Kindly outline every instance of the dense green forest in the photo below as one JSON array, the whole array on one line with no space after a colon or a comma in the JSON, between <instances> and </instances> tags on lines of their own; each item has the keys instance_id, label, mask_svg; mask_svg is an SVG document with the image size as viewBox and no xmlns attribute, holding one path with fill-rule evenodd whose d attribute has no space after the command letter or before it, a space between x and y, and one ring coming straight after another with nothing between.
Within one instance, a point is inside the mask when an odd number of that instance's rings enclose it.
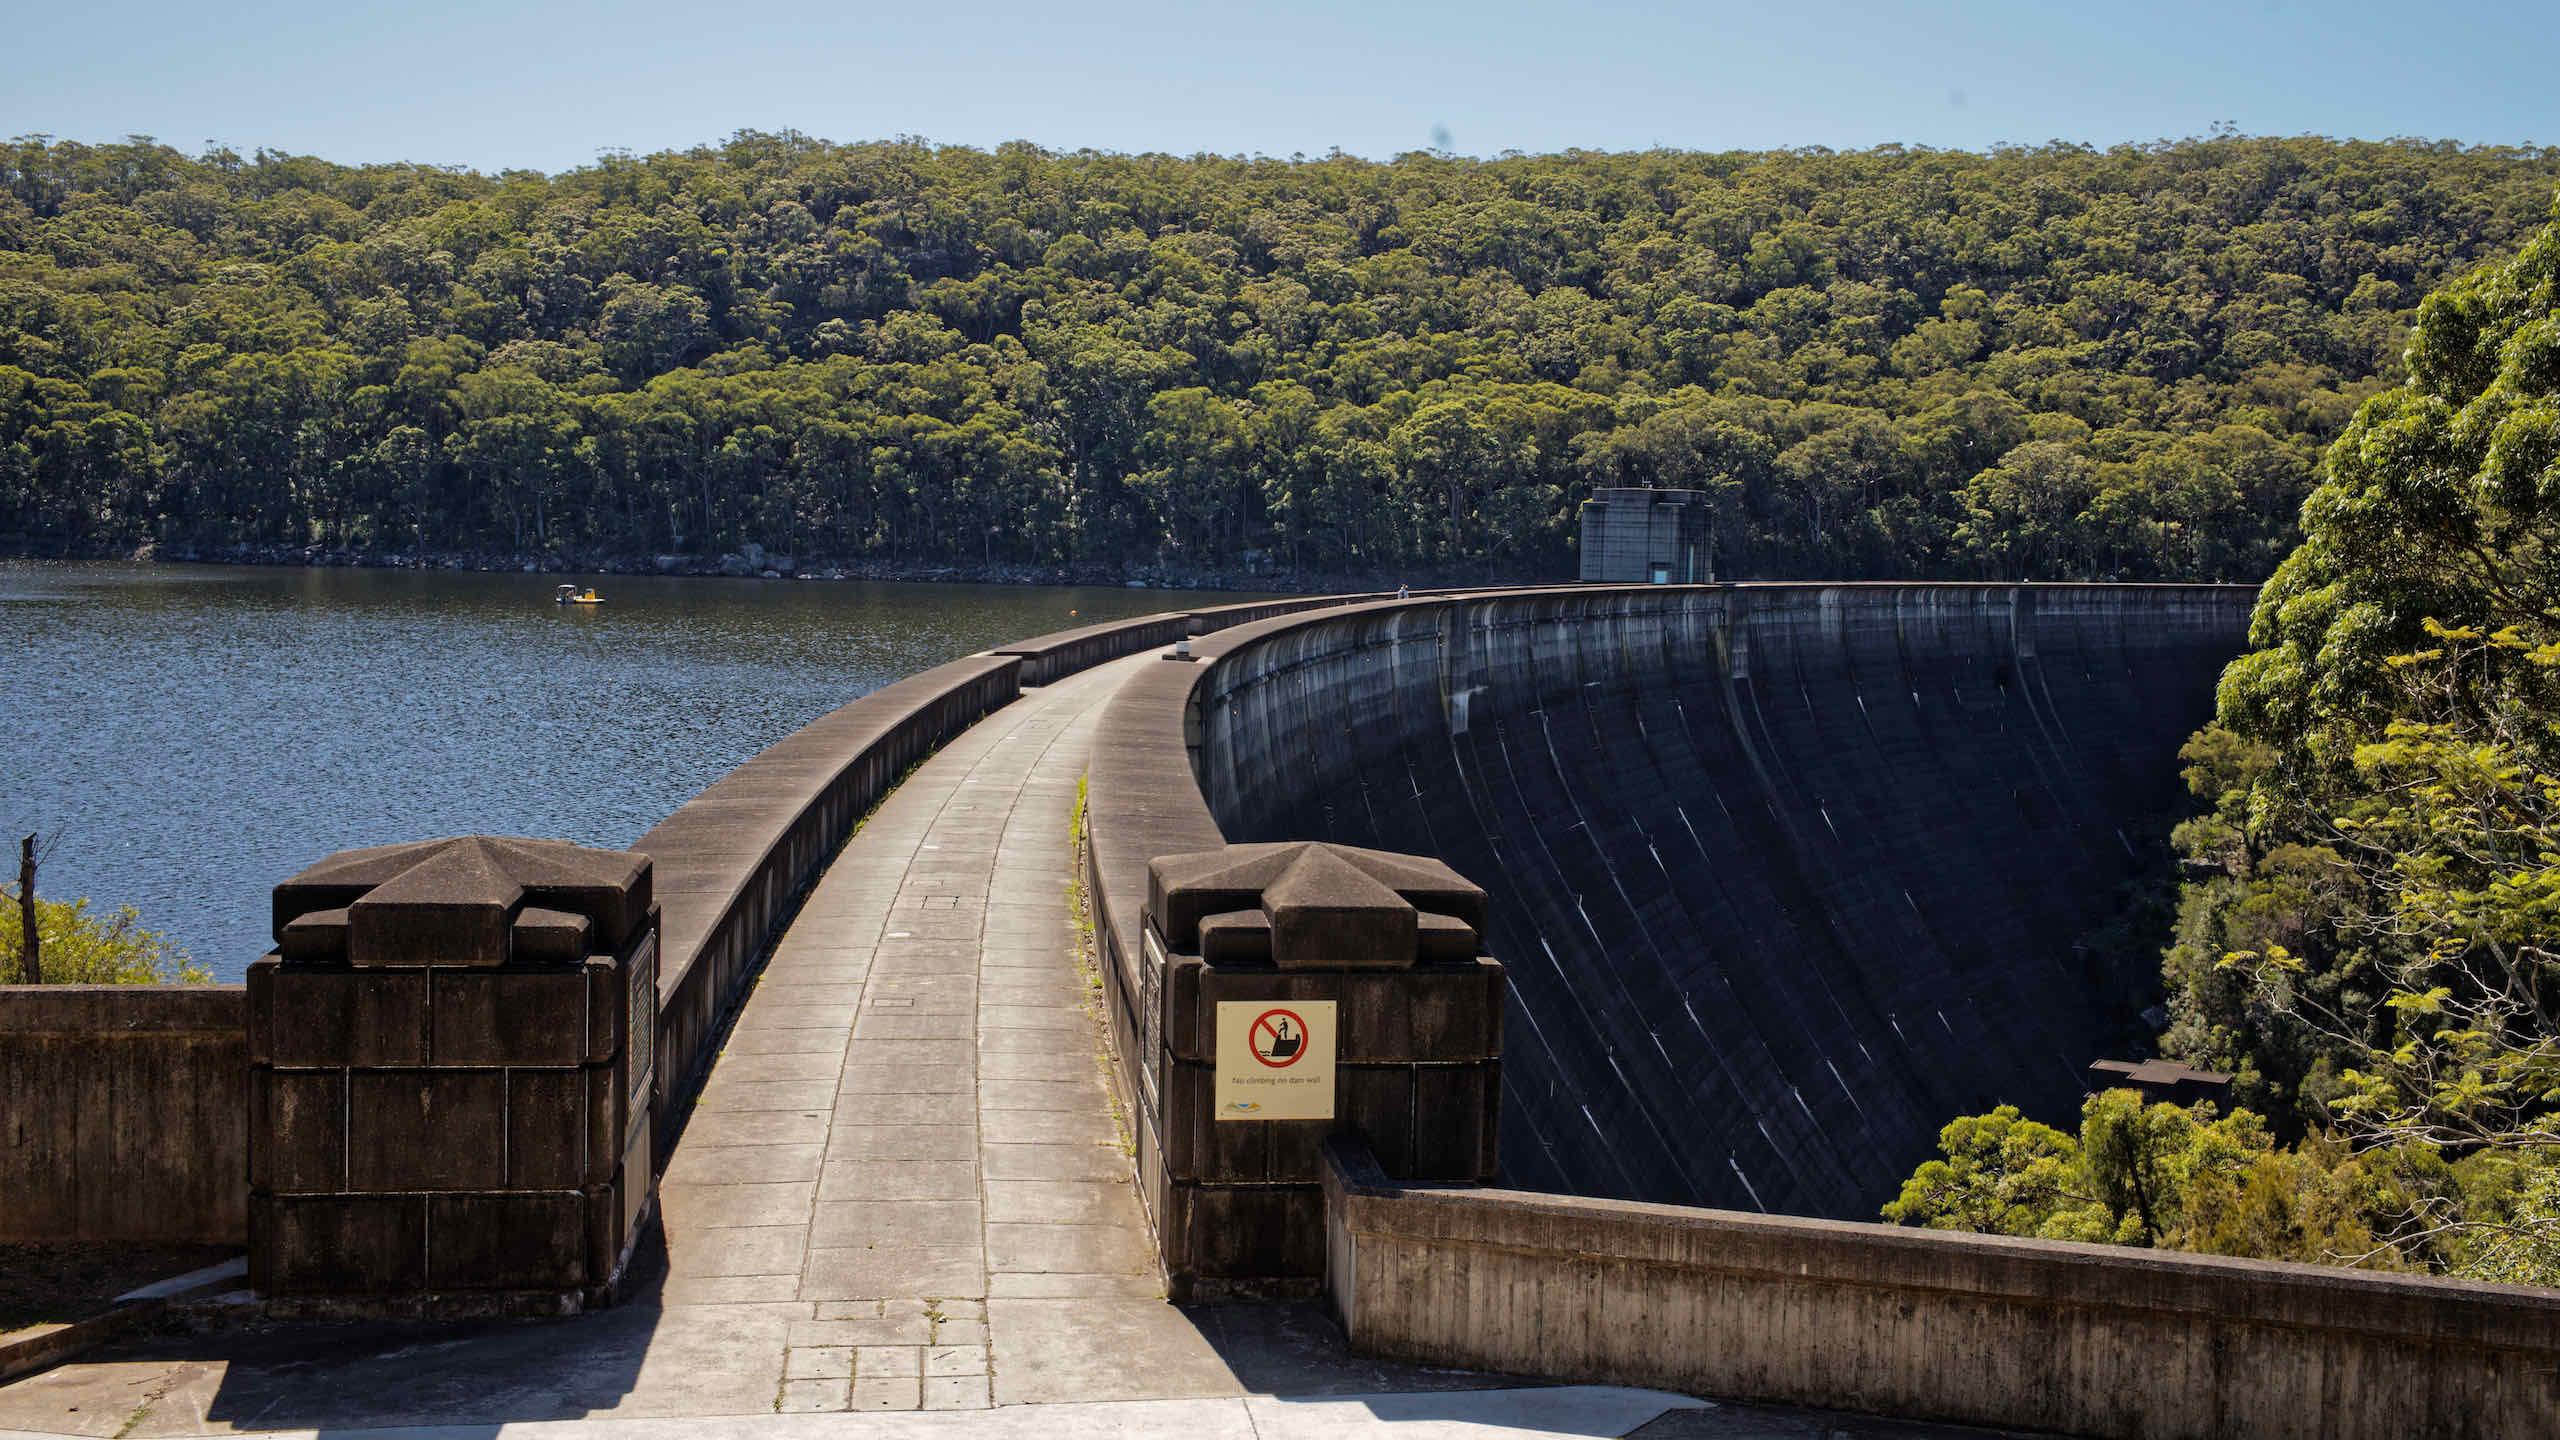
<instances>
[{"instance_id":1,"label":"dense green forest","mask_svg":"<svg viewBox=\"0 0 2560 1440\"><path fill-rule=\"evenodd\" d=\"M1593 484L1656 483L1716 492L1721 575L2261 578L2287 550L2320 454L2365 398L2393 383L2418 298L2466 265L2511 250L2549 209L2560 151L2233 137L2110 149L1879 150L1282 160L854 144L746 132L721 146L600 162L557 177L22 139L0 148L0 545L89 552L157 542L709 557L746 544L835 559L1545 574L1569 568L1576 502Z\"/></svg>"},{"instance_id":2,"label":"dense green forest","mask_svg":"<svg viewBox=\"0 0 2560 1440\"><path fill-rule=\"evenodd\" d=\"M2248 652L2224 673L2217 721L2186 746L2187 779L2206 810L2178 829L2188 875L2164 968L2171 1020L2162 1048L2234 1076L2234 1113L2219 1118L2114 1092L2090 1101L2076 1137L2024 1120L2011 1108L1955 1121L1886 1215L1933 1225L2295 1259L2415 1267L2560 1286L2560 207L2552 224L2510 256L2482 266L2426 299L2406 352L2407 382L2367 402L2326 455L2322 482L2303 507L2303 539L2261 590Z\"/></svg>"}]
</instances>

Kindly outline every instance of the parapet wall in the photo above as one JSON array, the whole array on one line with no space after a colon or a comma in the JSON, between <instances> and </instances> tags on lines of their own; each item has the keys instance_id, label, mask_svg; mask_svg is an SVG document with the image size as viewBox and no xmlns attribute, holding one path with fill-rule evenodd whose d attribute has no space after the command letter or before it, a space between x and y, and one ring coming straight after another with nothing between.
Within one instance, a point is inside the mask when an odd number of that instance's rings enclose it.
<instances>
[{"instance_id":1,"label":"parapet wall","mask_svg":"<svg viewBox=\"0 0 2560 1440\"><path fill-rule=\"evenodd\" d=\"M1330 1145L1326 1208L1329 1294L1356 1349L1408 1362L2130 1440L2247 1437L2353 1440L2547 1435L2560 1356L2560 1292L2316 1267L1491 1190L1404 1186L1388 1179L1357 1145Z\"/></svg>"},{"instance_id":2,"label":"parapet wall","mask_svg":"<svg viewBox=\"0 0 2560 1440\"><path fill-rule=\"evenodd\" d=\"M1244 631L1218 650L1190 703L1189 752L1202 804L1227 842L1315 839L1440 857L1493 894L1488 948L1513 975L1503 1135L1505 1176L1527 1189L1848 1218L1870 1218L1951 1117L2008 1101L2059 1119L2078 1101L2083 1068L2130 1030L2157 977L2141 965L2113 974L2081 953L2129 877L2166 864L2160 839L2185 802L2175 752L2210 715L2215 677L2242 646L2254 591L2234 586L1768 585L1566 588L1362 606Z\"/></svg>"},{"instance_id":3,"label":"parapet wall","mask_svg":"<svg viewBox=\"0 0 2560 1440\"><path fill-rule=\"evenodd\" d=\"M0 987L0 1195L0 1242L127 1241L141 1243L242 1243L247 1232L247 1054L245 989L241 986L165 987L42 985Z\"/></svg>"},{"instance_id":4,"label":"parapet wall","mask_svg":"<svg viewBox=\"0 0 2560 1440\"><path fill-rule=\"evenodd\" d=\"M762 751L654 827L631 848L651 856L662 917L655 1125L662 1160L679 1134L682 1110L711 1058L710 1046L800 898L860 820L911 766L953 735L1019 695L1019 659L978 655L929 670L850 702Z\"/></svg>"}]
</instances>

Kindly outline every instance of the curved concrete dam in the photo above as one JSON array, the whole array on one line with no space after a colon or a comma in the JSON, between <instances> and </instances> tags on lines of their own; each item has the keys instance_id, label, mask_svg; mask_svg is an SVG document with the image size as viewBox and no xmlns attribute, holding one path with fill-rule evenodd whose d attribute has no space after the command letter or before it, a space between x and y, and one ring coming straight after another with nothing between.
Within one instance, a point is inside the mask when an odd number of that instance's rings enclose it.
<instances>
[{"instance_id":1,"label":"curved concrete dam","mask_svg":"<svg viewBox=\"0 0 2560 1440\"><path fill-rule=\"evenodd\" d=\"M2243 586L1764 585L1528 591L1352 610L1239 643L1201 679L1193 756L1204 796L1229 841L1316 839L1439 856L1492 893L1489 950L1510 968L1501 1162L1519 1188L1868 1220L1954 1116L2005 1103L2067 1121L2088 1063L2116 1042L2157 973L2099 973L2083 942L2122 908L2125 881L2167 863L2161 837L2186 806L2176 750L2209 717L2218 672L2243 647L2254 591Z\"/></svg>"}]
</instances>

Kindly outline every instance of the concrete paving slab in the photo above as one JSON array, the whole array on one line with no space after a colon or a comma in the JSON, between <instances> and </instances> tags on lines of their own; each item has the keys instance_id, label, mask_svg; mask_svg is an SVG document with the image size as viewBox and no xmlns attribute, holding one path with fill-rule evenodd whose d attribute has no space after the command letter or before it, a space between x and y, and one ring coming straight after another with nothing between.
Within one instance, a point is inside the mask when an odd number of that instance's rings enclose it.
<instances>
[{"instance_id":1,"label":"concrete paving slab","mask_svg":"<svg viewBox=\"0 0 2560 1440\"><path fill-rule=\"evenodd\" d=\"M815 1380L826 1379L850 1381L853 1373L854 1346L809 1346L790 1349L786 1359L786 1381L797 1379Z\"/></svg>"},{"instance_id":2,"label":"concrete paving slab","mask_svg":"<svg viewBox=\"0 0 2560 1440\"><path fill-rule=\"evenodd\" d=\"M1084 1109L1034 1110L987 1107L980 1114L980 1130L987 1144L1020 1144L1117 1146L1119 1130L1103 1106L1104 1097L1096 1094Z\"/></svg>"},{"instance_id":3,"label":"concrete paving slab","mask_svg":"<svg viewBox=\"0 0 2560 1440\"><path fill-rule=\"evenodd\" d=\"M1122 1224L990 1223L986 1226L987 1268L992 1271L1047 1273L1155 1275L1156 1255L1144 1232Z\"/></svg>"},{"instance_id":4,"label":"concrete paving slab","mask_svg":"<svg viewBox=\"0 0 2560 1440\"><path fill-rule=\"evenodd\" d=\"M990 1303L1000 1299L1050 1299L1101 1298L1165 1302L1166 1287L1160 1274L1083 1274L993 1271L988 1276L988 1296Z\"/></svg>"},{"instance_id":5,"label":"concrete paving slab","mask_svg":"<svg viewBox=\"0 0 2560 1440\"><path fill-rule=\"evenodd\" d=\"M1081 1224L1126 1223L1134 1213L1137 1202L1133 1183L1126 1180L1098 1181L1006 1181L990 1179L983 1184L983 1205L990 1224Z\"/></svg>"},{"instance_id":6,"label":"concrete paving slab","mask_svg":"<svg viewBox=\"0 0 2560 1440\"><path fill-rule=\"evenodd\" d=\"M990 1027L981 1025L976 1042L981 1056L1009 1053L1054 1054L1085 1039L1078 1029L1061 1026L1034 1028ZM1088 1018L1076 1012L1063 1012L1074 1017L1080 1027L1089 1024ZM1079 1054L1083 1047L1077 1044Z\"/></svg>"},{"instance_id":7,"label":"concrete paving slab","mask_svg":"<svg viewBox=\"0 0 2560 1440\"><path fill-rule=\"evenodd\" d=\"M1029 1079L1059 1081L1081 1080L1101 1075L1100 1064L1094 1056L1062 1051L1027 1051L981 1055L977 1071L982 1081Z\"/></svg>"},{"instance_id":8,"label":"concrete paving slab","mask_svg":"<svg viewBox=\"0 0 2560 1440\"><path fill-rule=\"evenodd\" d=\"M923 1408L928 1411L970 1411L987 1409L992 1406L991 1377L983 1375L964 1377L926 1376L923 1381Z\"/></svg>"},{"instance_id":9,"label":"concrete paving slab","mask_svg":"<svg viewBox=\"0 0 2560 1440\"><path fill-rule=\"evenodd\" d=\"M697 1111L799 1110L831 1106L838 1084L825 1078L784 1081L733 1081L715 1071L711 1080L707 1082L694 1104ZM772 1032L821 1034L813 1032Z\"/></svg>"},{"instance_id":10,"label":"concrete paving slab","mask_svg":"<svg viewBox=\"0 0 2560 1440\"><path fill-rule=\"evenodd\" d=\"M792 1182L817 1180L825 1147L819 1144L770 1145L695 1145L688 1148L681 1144L664 1173L665 1178L680 1183L713 1183ZM696 1122L710 1126L714 1117L702 1116ZM716 1138L710 1132L702 1139Z\"/></svg>"},{"instance_id":11,"label":"concrete paving slab","mask_svg":"<svg viewBox=\"0 0 2560 1440\"><path fill-rule=\"evenodd\" d=\"M667 1228L679 1234L692 1228L731 1227L809 1223L816 1198L816 1182L783 1182L740 1184L662 1183L657 1202Z\"/></svg>"},{"instance_id":12,"label":"concrete paving slab","mask_svg":"<svg viewBox=\"0 0 2560 1440\"><path fill-rule=\"evenodd\" d=\"M669 1236L669 1262L671 1278L730 1276L781 1276L801 1273L810 1230L804 1225L721 1228L685 1228Z\"/></svg>"},{"instance_id":13,"label":"concrete paving slab","mask_svg":"<svg viewBox=\"0 0 2560 1440\"><path fill-rule=\"evenodd\" d=\"M921 1386L917 1376L860 1378L854 1382L847 1409L857 1411L913 1411L921 1409Z\"/></svg>"},{"instance_id":14,"label":"concrete paving slab","mask_svg":"<svg viewBox=\"0 0 2560 1440\"><path fill-rule=\"evenodd\" d=\"M943 974L948 975L974 974L978 969L979 959L972 945L968 954L957 949L923 948L903 948L884 952L874 962L874 976Z\"/></svg>"},{"instance_id":15,"label":"concrete paving slab","mask_svg":"<svg viewBox=\"0 0 2560 1440\"><path fill-rule=\"evenodd\" d=\"M983 1253L978 1246L871 1245L856 1248L810 1248L802 1275L801 1299L812 1300L924 1297L982 1298L987 1293Z\"/></svg>"},{"instance_id":16,"label":"concrete paving slab","mask_svg":"<svg viewBox=\"0 0 2560 1440\"><path fill-rule=\"evenodd\" d=\"M878 1039L967 1039L974 1034L981 1019L969 1009L922 1011L910 1008L886 1009L875 1005L864 1010L854 1028L855 1040Z\"/></svg>"},{"instance_id":17,"label":"concrete paving slab","mask_svg":"<svg viewBox=\"0 0 2560 1440\"><path fill-rule=\"evenodd\" d=\"M767 1005L828 1009L858 1005L861 999L862 983L835 983L813 982L795 975L776 976L769 974L762 978L757 998Z\"/></svg>"},{"instance_id":18,"label":"concrete paving slab","mask_svg":"<svg viewBox=\"0 0 2560 1440\"><path fill-rule=\"evenodd\" d=\"M982 1113L994 1111L1049 1111L1084 1112L1107 1108L1108 1092L1097 1071L1088 1079L1049 1080L994 1077L983 1084L977 1100Z\"/></svg>"},{"instance_id":19,"label":"concrete paving slab","mask_svg":"<svg viewBox=\"0 0 2560 1440\"><path fill-rule=\"evenodd\" d=\"M1092 998L1079 981L1062 978L1034 981L991 981L983 986L976 997L980 1003L990 1005L1045 1006L1079 1008L1089 1003Z\"/></svg>"},{"instance_id":20,"label":"concrete paving slab","mask_svg":"<svg viewBox=\"0 0 2560 1440\"><path fill-rule=\"evenodd\" d=\"M813 1246L842 1247L888 1242L940 1246L965 1247L977 1241L985 1225L979 1203L972 1201L863 1201L818 1206L808 1232Z\"/></svg>"},{"instance_id":21,"label":"concrete paving slab","mask_svg":"<svg viewBox=\"0 0 2560 1440\"><path fill-rule=\"evenodd\" d=\"M775 1408L780 1413L817 1413L842 1411L849 1407L850 1377L820 1380L786 1379Z\"/></svg>"},{"instance_id":22,"label":"concrete paving slab","mask_svg":"<svg viewBox=\"0 0 2560 1440\"><path fill-rule=\"evenodd\" d=\"M690 1306L764 1302L792 1302L798 1299L799 1279L797 1272L770 1275L669 1277L661 1287L658 1298L669 1306Z\"/></svg>"},{"instance_id":23,"label":"concrete paving slab","mask_svg":"<svg viewBox=\"0 0 2560 1440\"><path fill-rule=\"evenodd\" d=\"M865 1302L860 1305L838 1305L836 1317L794 1322L787 1335L794 1354L806 1348L841 1349L849 1358L854 1348L869 1345L927 1345L933 1342L935 1322L918 1306L907 1312L889 1312L878 1302Z\"/></svg>"},{"instance_id":24,"label":"concrete paving slab","mask_svg":"<svg viewBox=\"0 0 2560 1440\"><path fill-rule=\"evenodd\" d=\"M967 1094L975 1088L976 1078L964 1067L923 1067L865 1063L846 1065L839 1082L845 1095L900 1093L929 1094Z\"/></svg>"},{"instance_id":25,"label":"concrete paving slab","mask_svg":"<svg viewBox=\"0 0 2560 1440\"><path fill-rule=\"evenodd\" d=\"M827 1141L829 1161L883 1160L969 1162L976 1158L979 1140L974 1125L875 1125L837 1122Z\"/></svg>"},{"instance_id":26,"label":"concrete paving slab","mask_svg":"<svg viewBox=\"0 0 2560 1440\"><path fill-rule=\"evenodd\" d=\"M966 1161L849 1161L825 1165L820 1179L818 1196L820 1204L896 1200L970 1200L978 1195L979 1167Z\"/></svg>"},{"instance_id":27,"label":"concrete paving slab","mask_svg":"<svg viewBox=\"0 0 2560 1440\"><path fill-rule=\"evenodd\" d=\"M883 1125L967 1125L976 1112L975 1098L965 1092L919 1093L900 1091L877 1093L859 1089L849 1082L838 1092L837 1118L850 1122Z\"/></svg>"},{"instance_id":28,"label":"concrete paving slab","mask_svg":"<svg viewBox=\"0 0 2560 1440\"><path fill-rule=\"evenodd\" d=\"M722 1115L714 1124L717 1137L726 1144L740 1146L823 1145L828 1139L832 1115L829 1106L820 1108L739 1110Z\"/></svg>"},{"instance_id":29,"label":"concrete paving slab","mask_svg":"<svg viewBox=\"0 0 2560 1440\"><path fill-rule=\"evenodd\" d=\"M861 1038L853 1041L846 1049L846 1067L884 1065L904 1068L951 1067L966 1071L976 1059L975 1047L969 1038L927 1039Z\"/></svg>"},{"instance_id":30,"label":"concrete paving slab","mask_svg":"<svg viewBox=\"0 0 2560 1440\"><path fill-rule=\"evenodd\" d=\"M742 1034L732 1031L723 1048L723 1054L741 1056L763 1054L811 1053L841 1057L845 1046L845 1037L821 1031L798 1031L769 1030Z\"/></svg>"},{"instance_id":31,"label":"concrete paving slab","mask_svg":"<svg viewBox=\"0 0 2560 1440\"><path fill-rule=\"evenodd\" d=\"M981 1030L1030 1029L1082 1033L1091 1025L1091 1018L1078 1004L1024 1005L992 1003L982 999L977 1018Z\"/></svg>"},{"instance_id":32,"label":"concrete paving slab","mask_svg":"<svg viewBox=\"0 0 2560 1440\"><path fill-rule=\"evenodd\" d=\"M736 1028L740 1031L775 1029L822 1029L842 1033L855 1020L856 1010L851 1003L825 1006L805 1007L780 1006L750 1007L737 1019Z\"/></svg>"},{"instance_id":33,"label":"concrete paving slab","mask_svg":"<svg viewBox=\"0 0 2560 1440\"><path fill-rule=\"evenodd\" d=\"M1154 1299L1114 1299L1084 1296L1070 1299L989 1299L989 1325L993 1340L996 1402L1000 1405L1031 1405L1078 1401L1245 1394L1247 1390L1218 1351L1181 1310ZM1129 1363L1136 1355L1145 1357L1143 1365Z\"/></svg>"},{"instance_id":34,"label":"concrete paving slab","mask_svg":"<svg viewBox=\"0 0 2560 1440\"><path fill-rule=\"evenodd\" d=\"M989 1144L982 1149L984 1172L988 1179L1104 1181L1122 1178L1130 1173L1130 1158L1115 1146L1091 1144Z\"/></svg>"},{"instance_id":35,"label":"concrete paving slab","mask_svg":"<svg viewBox=\"0 0 2560 1440\"><path fill-rule=\"evenodd\" d=\"M831 1046L780 1051L723 1051L715 1073L726 1084L751 1083L818 1079L833 1080L841 1069L842 1041L839 1036ZM764 1034L784 1034L805 1033L768 1031Z\"/></svg>"}]
</instances>

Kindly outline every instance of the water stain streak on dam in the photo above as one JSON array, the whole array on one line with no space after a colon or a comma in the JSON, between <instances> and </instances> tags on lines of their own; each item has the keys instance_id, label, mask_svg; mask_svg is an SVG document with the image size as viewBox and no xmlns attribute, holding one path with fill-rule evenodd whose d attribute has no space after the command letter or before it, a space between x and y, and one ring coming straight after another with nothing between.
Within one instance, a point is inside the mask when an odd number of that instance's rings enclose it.
<instances>
[{"instance_id":1,"label":"water stain streak on dam","mask_svg":"<svg viewBox=\"0 0 2560 1440\"><path fill-rule=\"evenodd\" d=\"M1509 1182L1531 1189L1867 1219L1953 1116L2010 1101L2050 1114L2069 1109L2128 978L2094 975L2074 951L2140 866L2163 864L2157 836L2184 803L2176 749L2210 714L2215 677L2243 644L2254 591L2240 586L1771 585L1514 592L1329 616L1239 647L1202 678L1193 755L1205 797L1229 840L1322 839L1440 856L1494 893L1490 949L1510 966L1503 1161Z\"/></svg>"}]
</instances>

